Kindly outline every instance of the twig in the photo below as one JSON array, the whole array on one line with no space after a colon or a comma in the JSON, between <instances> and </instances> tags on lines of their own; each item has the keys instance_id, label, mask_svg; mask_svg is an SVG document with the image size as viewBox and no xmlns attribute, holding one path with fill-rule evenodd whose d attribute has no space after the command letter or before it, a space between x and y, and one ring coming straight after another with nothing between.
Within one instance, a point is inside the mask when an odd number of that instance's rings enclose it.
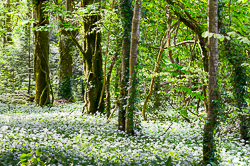
<instances>
[{"instance_id":1,"label":"twig","mask_svg":"<svg viewBox=\"0 0 250 166\"><path fill-rule=\"evenodd\" d=\"M170 129L171 125L172 127L173 121L168 128L161 136L164 136L162 135L166 134L166 132Z\"/></svg>"},{"instance_id":2,"label":"twig","mask_svg":"<svg viewBox=\"0 0 250 166\"><path fill-rule=\"evenodd\" d=\"M181 112L178 111L178 112L188 123L192 123L190 121L190 119L189 119L183 115L179 113ZM169 103L172 108L172 109L176 110L177 109L173 107L171 103Z\"/></svg>"}]
</instances>

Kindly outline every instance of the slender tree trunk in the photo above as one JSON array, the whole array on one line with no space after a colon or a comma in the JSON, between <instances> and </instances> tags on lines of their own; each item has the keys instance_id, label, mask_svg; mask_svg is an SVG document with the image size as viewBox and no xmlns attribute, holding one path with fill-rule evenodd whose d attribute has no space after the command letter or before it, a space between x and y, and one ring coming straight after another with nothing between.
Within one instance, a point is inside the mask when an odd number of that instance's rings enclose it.
<instances>
[{"instance_id":1,"label":"slender tree trunk","mask_svg":"<svg viewBox=\"0 0 250 166\"><path fill-rule=\"evenodd\" d=\"M28 86L28 92L29 96L30 94L31 89L30 91L31 88L31 58L30 54L31 56L30 43L30 38L31 34L30 33L30 27L28 27L28 66L29 70L28 68L29 73Z\"/></svg>"},{"instance_id":2,"label":"slender tree trunk","mask_svg":"<svg viewBox=\"0 0 250 166\"><path fill-rule=\"evenodd\" d=\"M157 76L156 79L154 87L154 91L153 92L155 93L153 94L154 96L155 103L154 104L155 114L156 112L157 109L158 111L161 104L160 99L160 94L158 92L160 89L160 76ZM158 30L156 30L155 43L155 47L157 44L157 42ZM159 63L159 68L157 72L158 73L159 73L161 69L160 65ZM157 21L157 25L159 23L158 19ZM156 58L157 60L157 55Z\"/></svg>"},{"instance_id":3,"label":"slender tree trunk","mask_svg":"<svg viewBox=\"0 0 250 166\"><path fill-rule=\"evenodd\" d=\"M34 56L33 61L34 59L34 71L35 79L36 93L35 100L37 105L43 106L49 103L50 102L49 95L50 91L49 80L49 32L45 31L39 31L35 30L34 33L35 37ZM40 26L44 26L49 23L48 17L47 17L43 7L45 7L45 3L40 3L40 1L35 4L34 3L33 15L34 19L38 21L39 22L35 25L35 27Z\"/></svg>"},{"instance_id":4,"label":"slender tree trunk","mask_svg":"<svg viewBox=\"0 0 250 166\"><path fill-rule=\"evenodd\" d=\"M113 68L115 64L115 61L118 55L118 52L116 52L112 58L112 61L110 66L109 69L107 76L106 89L106 110L107 118L109 118L111 113L111 106L110 95L111 97L110 90L110 83L111 75Z\"/></svg>"},{"instance_id":5,"label":"slender tree trunk","mask_svg":"<svg viewBox=\"0 0 250 166\"><path fill-rule=\"evenodd\" d=\"M67 33L66 30L62 30L60 36L59 49L60 47L60 62L59 69L60 67L59 82L59 93L58 95L63 99L69 100L73 101L72 96L72 52L73 42L69 36L68 33L73 33L69 31ZM72 12L73 10L73 0L66 0L65 8L67 12Z\"/></svg>"},{"instance_id":6,"label":"slender tree trunk","mask_svg":"<svg viewBox=\"0 0 250 166\"><path fill-rule=\"evenodd\" d=\"M88 79L85 92L86 100L87 106L86 104L87 109L86 113L89 114L93 114L97 112L98 105L102 89L103 73L102 64L101 43L101 34L99 30L97 25L94 24L100 20L100 16L101 15L97 14L95 15L87 16L84 25L84 35L85 35L83 43L84 43L84 50L85 52L83 58L83 68L85 77ZM94 3L100 3L100 0L95 1L91 0L86 0L81 2L83 6L90 5ZM98 110L99 112L103 112L104 110L104 102L102 101ZM94 32L92 32L94 28L95 29Z\"/></svg>"},{"instance_id":7,"label":"slender tree trunk","mask_svg":"<svg viewBox=\"0 0 250 166\"><path fill-rule=\"evenodd\" d=\"M108 32L107 42L106 47L105 57L104 68L104 76L102 89L101 94L99 101L98 108L99 110L99 106L103 100L103 97L105 89L105 87L107 91L108 90L110 89L107 89L107 86L110 86L108 85L106 86L106 81L108 78L108 76L106 76L107 72L107 61L109 49L109 45L110 33L111 25L109 25ZM111 11L111 12L113 12L113 8L115 0L112 0ZM109 110L106 109L106 112L109 118L110 111L110 107L108 106L106 107L109 107ZM113 13L111 13L111 14L109 18L109 19L113 19L112 18ZM109 100L110 101L110 95L109 97L108 93L106 93L107 96L108 94ZM113 63L112 61L111 63ZM111 102L108 103L111 104L109 103Z\"/></svg>"},{"instance_id":8,"label":"slender tree trunk","mask_svg":"<svg viewBox=\"0 0 250 166\"><path fill-rule=\"evenodd\" d=\"M28 93L30 96L31 88L31 73L32 75L31 70L31 33L30 24L28 24L27 27L27 32L28 48L28 69L29 67L28 71L29 73L28 84ZM27 0L27 9L28 7L27 18L30 19L31 19L31 11L30 2L31 1Z\"/></svg>"},{"instance_id":9,"label":"slender tree trunk","mask_svg":"<svg viewBox=\"0 0 250 166\"><path fill-rule=\"evenodd\" d=\"M11 4L10 0L6 0L6 2L4 6L5 6L5 9L6 7L8 12L9 13L5 14L4 27L5 29L6 27L7 33L3 34L3 46L5 47L7 43L11 42L12 41L11 34L11 15L9 14L10 12Z\"/></svg>"},{"instance_id":10,"label":"slender tree trunk","mask_svg":"<svg viewBox=\"0 0 250 166\"><path fill-rule=\"evenodd\" d=\"M125 119L127 100L128 91L129 73L129 58L130 56L131 30L133 13L132 8L132 0L120 0L120 10L122 22L123 30L122 49L122 56L121 73L120 96L118 122L118 129L122 131L125 131Z\"/></svg>"},{"instance_id":11,"label":"slender tree trunk","mask_svg":"<svg viewBox=\"0 0 250 166\"><path fill-rule=\"evenodd\" d=\"M162 38L162 39L159 52L157 58L157 59L154 70L153 72L156 73L159 67L161 59L164 49L165 46L168 40L166 41L165 42L166 37L170 34L168 33L169 31L167 30ZM146 121L147 120L145 112L146 110L147 104L153 92L153 88L155 83L155 79L156 79L154 75L151 80L150 88L145 100L144 103L142 110L143 121L144 120Z\"/></svg>"},{"instance_id":12,"label":"slender tree trunk","mask_svg":"<svg viewBox=\"0 0 250 166\"><path fill-rule=\"evenodd\" d=\"M218 99L218 91L217 87L218 75L217 77L218 69L218 60L219 62L218 56L219 58L218 51L218 39L213 37L212 37L207 41L209 41L208 46L209 44L209 96L208 109L206 121L204 128L203 145L203 162L206 163L215 162L215 152L216 150L214 136L214 132L216 125L217 121L218 105L217 103ZM210 33L218 33L218 0L209 0L208 5L208 29Z\"/></svg>"},{"instance_id":13,"label":"slender tree trunk","mask_svg":"<svg viewBox=\"0 0 250 166\"><path fill-rule=\"evenodd\" d=\"M157 109L158 111L161 104L160 99L161 101L160 96L161 95L157 92L160 90L160 78L158 75L155 80L154 91L154 97L155 101L154 106L155 112ZM158 71L161 70L159 66L159 70L156 72L158 73L161 71Z\"/></svg>"},{"instance_id":14,"label":"slender tree trunk","mask_svg":"<svg viewBox=\"0 0 250 166\"><path fill-rule=\"evenodd\" d=\"M126 112L125 131L127 134L132 135L134 134L133 123L133 113L135 109L136 97L136 75L137 59L138 50L139 32L139 28L141 15L141 11L142 1L140 0L135 0L134 13L132 22L131 41L130 53L129 68L129 81L128 100L128 106Z\"/></svg>"}]
</instances>

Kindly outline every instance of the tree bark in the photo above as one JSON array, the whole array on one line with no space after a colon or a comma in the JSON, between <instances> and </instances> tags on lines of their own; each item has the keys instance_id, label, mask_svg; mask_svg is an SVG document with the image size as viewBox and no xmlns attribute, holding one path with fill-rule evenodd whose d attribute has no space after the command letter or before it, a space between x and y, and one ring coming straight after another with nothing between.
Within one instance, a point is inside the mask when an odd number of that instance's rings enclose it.
<instances>
[{"instance_id":1,"label":"tree bark","mask_svg":"<svg viewBox=\"0 0 250 166\"><path fill-rule=\"evenodd\" d=\"M3 28L6 28L7 32L8 33L4 34L3 44L4 48L6 44L11 42L12 41L11 34L12 30L11 29L11 15L9 14L11 11L10 12L11 4L10 0L6 0L5 9L6 7L9 13L8 12L5 16L4 26L6 26Z\"/></svg>"},{"instance_id":2,"label":"tree bark","mask_svg":"<svg viewBox=\"0 0 250 166\"><path fill-rule=\"evenodd\" d=\"M136 97L136 75L137 59L138 48L139 34L139 28L141 15L141 11L142 1L140 0L135 0L134 12L132 22L131 41L130 53L129 66L129 81L128 100L128 106L126 112L125 130L126 134L131 135L135 134L134 133L133 124L133 113L135 109Z\"/></svg>"},{"instance_id":3,"label":"tree bark","mask_svg":"<svg viewBox=\"0 0 250 166\"><path fill-rule=\"evenodd\" d=\"M115 61L118 55L118 52L116 52L112 58L112 61L110 66L109 69L107 76L106 89L106 112L107 118L109 118L111 113L111 106L110 95L111 97L110 92L110 81L113 68L115 64Z\"/></svg>"},{"instance_id":4,"label":"tree bark","mask_svg":"<svg viewBox=\"0 0 250 166\"><path fill-rule=\"evenodd\" d=\"M35 81L36 93L35 100L37 105L43 106L49 103L50 102L49 95L50 91L49 80L49 32L47 31L41 31L35 30L34 33L35 37L34 56L33 61L34 59L34 67ZM35 26L45 26L49 24L49 20L43 8L45 5L45 3L40 3L40 1L34 4L33 16L38 22Z\"/></svg>"},{"instance_id":5,"label":"tree bark","mask_svg":"<svg viewBox=\"0 0 250 166\"><path fill-rule=\"evenodd\" d=\"M32 75L31 68L31 60L32 62L31 57L31 33L30 22L27 26L26 24L26 40L28 40L26 44L27 44L28 48L28 69L29 67L28 71L29 75L28 76L28 92L27 92L30 96L31 90L31 73ZM28 0L27 2L27 6L28 10L27 14L26 14L28 19L31 19L31 12L30 1Z\"/></svg>"},{"instance_id":6,"label":"tree bark","mask_svg":"<svg viewBox=\"0 0 250 166\"><path fill-rule=\"evenodd\" d=\"M131 31L133 13L132 8L132 0L120 0L120 4L119 7L121 15L123 30L122 49L122 56L121 73L120 92L119 112L118 115L118 129L122 131L125 131L125 119L127 100L128 91L129 73L129 59L130 55Z\"/></svg>"},{"instance_id":7,"label":"tree bark","mask_svg":"<svg viewBox=\"0 0 250 166\"><path fill-rule=\"evenodd\" d=\"M85 93L85 95L87 99L86 103L87 103L86 107L87 107L86 113L89 114L93 114L97 112L98 104L100 97L102 89L103 73L102 64L101 43L101 34L98 28L98 27L99 26L94 24L100 20L100 15L98 14L93 14L95 15L86 16L86 20L84 23L84 37L83 42L84 46L83 47L84 51L83 60L83 68L85 77L89 80L86 86ZM84 8L86 5L90 5L94 3L100 3L100 0L95 1L91 0L86 0L81 2ZM104 110L104 102L102 101L98 110L99 112L103 112ZM95 29L94 31L92 30Z\"/></svg>"},{"instance_id":8,"label":"tree bark","mask_svg":"<svg viewBox=\"0 0 250 166\"><path fill-rule=\"evenodd\" d=\"M214 132L216 125L217 121L218 105L218 91L217 87L218 75L217 77L218 69L218 63L219 59L218 50L218 39L213 37L212 37L208 39L209 55L209 96L208 109L206 121L204 128L203 143L203 162L207 164L211 162L215 162L215 149L216 151L214 136ZM217 34L218 32L218 0L209 0L208 3L208 32L213 33Z\"/></svg>"},{"instance_id":9,"label":"tree bark","mask_svg":"<svg viewBox=\"0 0 250 166\"><path fill-rule=\"evenodd\" d=\"M59 92L58 97L59 95L62 99L69 100L73 101L72 96L72 52L73 42L69 36L68 33L72 33L69 31L64 30L64 29L61 31L59 44L60 54L60 60L59 67L60 71L59 78ZM73 10L73 0L66 0L65 9L68 12L72 12Z\"/></svg>"}]
</instances>

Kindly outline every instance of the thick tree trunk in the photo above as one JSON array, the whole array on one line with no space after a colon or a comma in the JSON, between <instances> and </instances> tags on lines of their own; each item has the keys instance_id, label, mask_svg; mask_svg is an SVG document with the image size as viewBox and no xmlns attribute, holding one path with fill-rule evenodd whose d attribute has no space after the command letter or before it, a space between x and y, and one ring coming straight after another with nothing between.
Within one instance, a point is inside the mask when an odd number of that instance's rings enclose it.
<instances>
[{"instance_id":1,"label":"thick tree trunk","mask_svg":"<svg viewBox=\"0 0 250 166\"><path fill-rule=\"evenodd\" d=\"M63 99L69 100L73 101L72 96L72 52L73 42L69 36L69 35L67 34L72 32L67 32L64 30L62 30L60 36L59 49L60 47L60 62L59 69L60 67L59 82L59 93L58 95ZM73 1L71 0L66 0L66 3L65 8L67 12L72 12L73 10Z\"/></svg>"},{"instance_id":2,"label":"thick tree trunk","mask_svg":"<svg viewBox=\"0 0 250 166\"><path fill-rule=\"evenodd\" d=\"M137 59L138 48L139 34L139 28L141 15L141 11L142 1L140 0L135 0L134 12L132 22L131 41L130 53L129 68L129 81L128 100L128 106L126 112L125 130L126 134L132 135L134 134L133 123L133 113L135 109L136 97L136 75Z\"/></svg>"},{"instance_id":3,"label":"thick tree trunk","mask_svg":"<svg viewBox=\"0 0 250 166\"><path fill-rule=\"evenodd\" d=\"M37 105L43 106L49 103L50 102L49 95L50 91L49 80L49 32L45 31L36 31L35 29L34 33L35 37L34 56L33 61L34 59L34 69L35 79L36 93L35 100ZM40 3L34 4L33 16L38 22L39 23L34 26L44 26L49 23L49 21L43 8L44 7L44 3Z\"/></svg>"},{"instance_id":4,"label":"thick tree trunk","mask_svg":"<svg viewBox=\"0 0 250 166\"><path fill-rule=\"evenodd\" d=\"M84 25L84 35L85 35L83 43L84 43L84 52L85 50L83 57L83 68L85 77L88 79L85 92L87 107L86 113L89 114L93 114L97 112L98 105L102 89L103 73L102 64L101 43L101 35L97 26L95 23L100 20L100 16L101 15L97 14L95 15L87 16ZM89 5L93 4L94 2L93 0L86 0L81 3L84 5ZM98 112L103 112L104 110L104 102L102 101L99 108ZM96 1L95 2L95 3L99 3L101 1L100 0ZM96 28L97 28L93 33L92 31Z\"/></svg>"},{"instance_id":5,"label":"thick tree trunk","mask_svg":"<svg viewBox=\"0 0 250 166\"><path fill-rule=\"evenodd\" d=\"M133 13L132 8L132 0L120 0L120 10L122 22L123 30L122 49L122 56L121 73L120 96L118 122L118 129L122 131L125 131L125 119L127 100L128 91L129 73L129 58L130 56L131 30Z\"/></svg>"},{"instance_id":6,"label":"thick tree trunk","mask_svg":"<svg viewBox=\"0 0 250 166\"><path fill-rule=\"evenodd\" d=\"M218 75L217 77L218 69L218 56L219 58L218 51L218 39L213 37L211 37L208 44L209 46L209 99L207 116L206 121L204 128L203 145L203 162L207 164L211 162L215 162L215 149L216 151L214 136L214 132L216 125L217 121L218 105L218 91L217 87ZM208 29L210 33L218 33L218 0L209 0L208 5Z\"/></svg>"}]
</instances>

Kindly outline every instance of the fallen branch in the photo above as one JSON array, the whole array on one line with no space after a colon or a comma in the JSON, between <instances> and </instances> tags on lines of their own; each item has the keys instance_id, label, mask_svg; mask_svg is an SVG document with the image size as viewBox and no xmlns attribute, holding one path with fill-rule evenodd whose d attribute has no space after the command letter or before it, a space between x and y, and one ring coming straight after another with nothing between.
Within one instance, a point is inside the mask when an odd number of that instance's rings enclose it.
<instances>
[{"instance_id":1,"label":"fallen branch","mask_svg":"<svg viewBox=\"0 0 250 166\"><path fill-rule=\"evenodd\" d=\"M166 132L170 129L171 125L172 127L173 121L168 128L161 136L164 136L162 135L166 134Z\"/></svg>"}]
</instances>

